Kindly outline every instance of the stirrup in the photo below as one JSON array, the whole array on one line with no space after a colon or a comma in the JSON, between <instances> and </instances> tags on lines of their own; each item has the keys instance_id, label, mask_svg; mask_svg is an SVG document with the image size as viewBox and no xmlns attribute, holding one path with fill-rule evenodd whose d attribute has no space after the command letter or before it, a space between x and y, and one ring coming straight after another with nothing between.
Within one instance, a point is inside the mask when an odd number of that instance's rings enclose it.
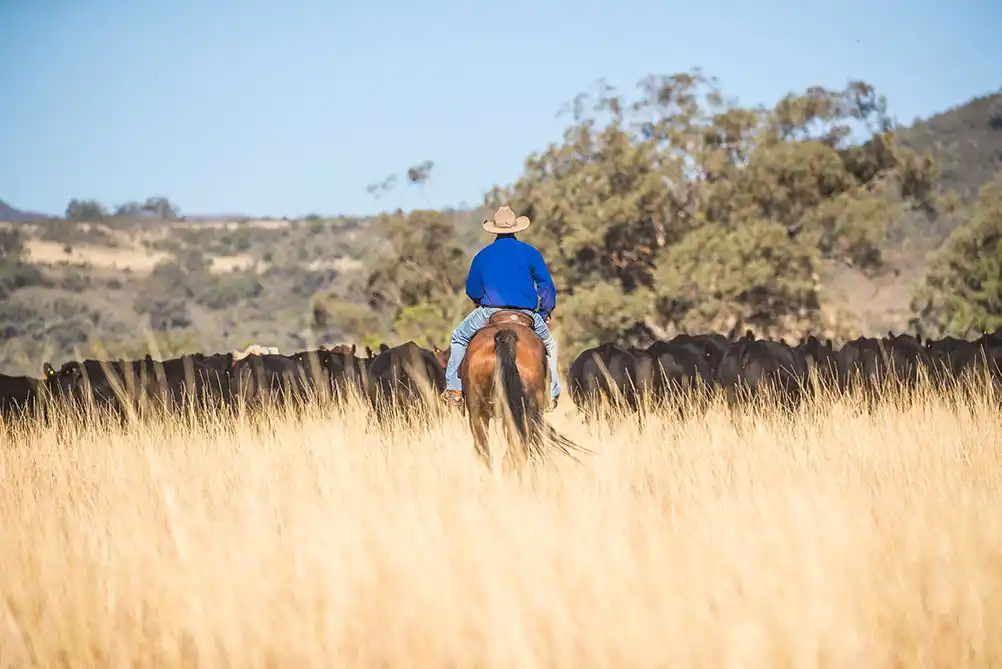
<instances>
[{"instance_id":1,"label":"stirrup","mask_svg":"<svg viewBox=\"0 0 1002 669\"><path fill-rule=\"evenodd\" d=\"M462 406L464 402L464 397L462 391L446 390L441 394L441 399L447 404L458 406Z\"/></svg>"}]
</instances>

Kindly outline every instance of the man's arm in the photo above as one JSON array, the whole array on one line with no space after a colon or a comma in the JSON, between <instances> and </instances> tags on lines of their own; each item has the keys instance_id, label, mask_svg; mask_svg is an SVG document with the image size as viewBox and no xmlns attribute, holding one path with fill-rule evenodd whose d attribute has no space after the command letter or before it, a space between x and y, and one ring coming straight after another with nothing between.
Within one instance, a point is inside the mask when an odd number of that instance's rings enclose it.
<instances>
[{"instance_id":1,"label":"man's arm","mask_svg":"<svg viewBox=\"0 0 1002 669\"><path fill-rule=\"evenodd\" d=\"M479 253L471 263L466 282L466 294L475 305L479 305L484 293L482 275L482 269L479 262L480 258Z\"/></svg>"},{"instance_id":2,"label":"man's arm","mask_svg":"<svg viewBox=\"0 0 1002 669\"><path fill-rule=\"evenodd\" d=\"M543 257L535 248L530 263L530 270L533 278L536 284L536 289L539 300L539 304L538 311L547 319L556 307L556 289Z\"/></svg>"}]
</instances>

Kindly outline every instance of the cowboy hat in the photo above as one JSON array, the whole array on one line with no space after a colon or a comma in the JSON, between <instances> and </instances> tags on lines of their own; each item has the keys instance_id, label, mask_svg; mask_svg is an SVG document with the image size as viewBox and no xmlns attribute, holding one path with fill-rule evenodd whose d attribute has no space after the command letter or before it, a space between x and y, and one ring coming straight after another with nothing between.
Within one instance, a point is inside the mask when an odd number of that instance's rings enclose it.
<instances>
[{"instance_id":1,"label":"cowboy hat","mask_svg":"<svg viewBox=\"0 0 1002 669\"><path fill-rule=\"evenodd\" d=\"M483 229L487 232L493 234L511 234L523 231L529 227L531 222L529 218L525 216L516 216L510 207L506 205L500 207L491 218L483 220Z\"/></svg>"}]
</instances>

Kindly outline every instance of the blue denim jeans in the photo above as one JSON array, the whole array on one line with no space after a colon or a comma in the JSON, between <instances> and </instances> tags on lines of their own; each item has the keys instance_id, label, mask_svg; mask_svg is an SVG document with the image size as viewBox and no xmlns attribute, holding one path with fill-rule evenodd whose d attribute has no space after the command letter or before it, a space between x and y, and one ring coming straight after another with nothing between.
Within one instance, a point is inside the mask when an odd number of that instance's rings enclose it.
<instances>
[{"instance_id":1,"label":"blue denim jeans","mask_svg":"<svg viewBox=\"0 0 1002 669\"><path fill-rule=\"evenodd\" d=\"M477 332L488 325L490 316L501 309L491 307L477 307L457 326L452 335L450 357L445 373L447 390L462 391L459 369L470 341ZM534 317L534 332L539 336L547 351L551 382L550 386L551 398L555 400L561 391L557 368L557 343L551 334L548 326L540 314L524 310Z\"/></svg>"}]
</instances>

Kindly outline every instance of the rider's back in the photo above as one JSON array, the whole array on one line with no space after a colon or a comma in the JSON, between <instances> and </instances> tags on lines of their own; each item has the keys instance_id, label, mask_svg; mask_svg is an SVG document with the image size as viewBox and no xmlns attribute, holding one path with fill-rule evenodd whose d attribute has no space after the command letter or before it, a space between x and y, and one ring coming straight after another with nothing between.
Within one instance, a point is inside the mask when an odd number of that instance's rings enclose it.
<instances>
[{"instance_id":1,"label":"rider's back","mask_svg":"<svg viewBox=\"0 0 1002 669\"><path fill-rule=\"evenodd\" d=\"M467 294L482 306L535 309L540 296L536 284L540 285L543 296L543 304L538 305L541 310L548 311L553 307L547 304L555 297L551 279L540 252L532 246L512 237L502 237L482 249L474 258L467 281Z\"/></svg>"}]
</instances>

